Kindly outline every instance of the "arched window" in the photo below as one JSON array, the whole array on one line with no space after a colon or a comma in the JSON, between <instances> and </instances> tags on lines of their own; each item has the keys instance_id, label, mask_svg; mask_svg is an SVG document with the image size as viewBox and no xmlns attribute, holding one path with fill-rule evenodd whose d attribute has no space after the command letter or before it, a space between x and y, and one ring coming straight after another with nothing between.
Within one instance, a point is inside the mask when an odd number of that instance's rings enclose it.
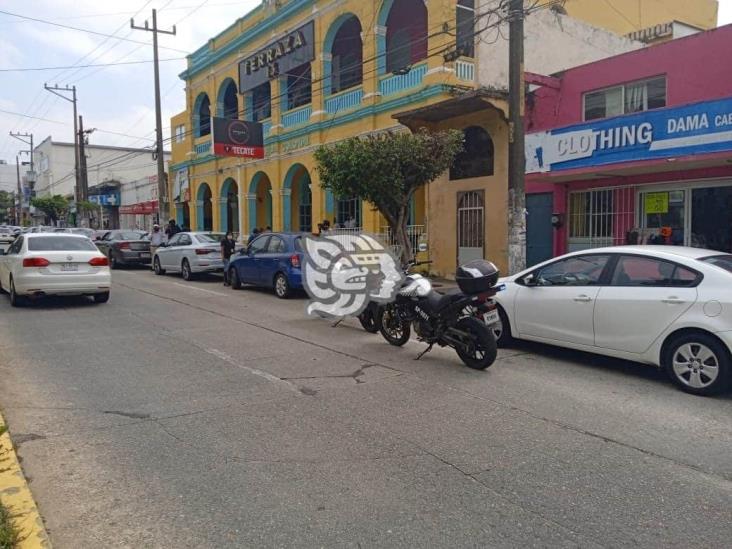
<instances>
[{"instance_id":1,"label":"arched window","mask_svg":"<svg viewBox=\"0 0 732 549\"><path fill-rule=\"evenodd\" d=\"M196 106L194 110L194 119L195 137L201 137L210 134L211 129L210 118L211 115L210 110L210 101L206 93L199 95L196 101Z\"/></svg>"},{"instance_id":2,"label":"arched window","mask_svg":"<svg viewBox=\"0 0 732 549\"><path fill-rule=\"evenodd\" d=\"M310 63L306 63L295 68L289 71L286 76L287 92L287 101L288 109L293 109L310 103L312 98L312 75Z\"/></svg>"},{"instance_id":3,"label":"arched window","mask_svg":"<svg viewBox=\"0 0 732 549\"><path fill-rule=\"evenodd\" d=\"M386 72L393 72L401 70L427 58L428 14L423 0L394 0L386 22Z\"/></svg>"},{"instance_id":4,"label":"arched window","mask_svg":"<svg viewBox=\"0 0 732 549\"><path fill-rule=\"evenodd\" d=\"M494 147L492 139L486 130L479 126L471 126L464 129L464 148L462 152L457 155L453 164L450 170L450 179L455 180L485 176L491 176L494 172Z\"/></svg>"},{"instance_id":5,"label":"arched window","mask_svg":"<svg viewBox=\"0 0 732 549\"><path fill-rule=\"evenodd\" d=\"M251 94L251 120L257 122L267 119L271 117L271 83L268 81L252 89Z\"/></svg>"},{"instance_id":6,"label":"arched window","mask_svg":"<svg viewBox=\"0 0 732 549\"><path fill-rule=\"evenodd\" d=\"M234 119L238 118L238 110L237 88L233 80L227 80L223 88L220 92L218 110L218 114L224 118Z\"/></svg>"},{"instance_id":7,"label":"arched window","mask_svg":"<svg viewBox=\"0 0 732 549\"><path fill-rule=\"evenodd\" d=\"M340 26L333 40L331 51L331 86L330 93L336 93L361 84L363 80L363 58L361 34L362 30L361 24L357 17L350 15Z\"/></svg>"},{"instance_id":8,"label":"arched window","mask_svg":"<svg viewBox=\"0 0 732 549\"><path fill-rule=\"evenodd\" d=\"M456 48L458 53L463 56L470 57L474 57L475 27L475 0L457 0L456 15Z\"/></svg>"}]
</instances>

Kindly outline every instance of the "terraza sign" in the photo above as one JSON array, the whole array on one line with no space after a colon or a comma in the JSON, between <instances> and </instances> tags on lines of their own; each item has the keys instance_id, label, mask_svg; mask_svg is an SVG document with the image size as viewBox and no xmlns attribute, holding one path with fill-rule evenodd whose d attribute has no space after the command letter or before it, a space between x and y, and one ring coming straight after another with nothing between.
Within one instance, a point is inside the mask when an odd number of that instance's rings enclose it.
<instances>
[{"instance_id":1,"label":"terraza sign","mask_svg":"<svg viewBox=\"0 0 732 549\"><path fill-rule=\"evenodd\" d=\"M262 124L243 120L213 117L213 151L216 156L228 156L259 159L264 158L263 131Z\"/></svg>"},{"instance_id":2,"label":"terraza sign","mask_svg":"<svg viewBox=\"0 0 732 549\"><path fill-rule=\"evenodd\" d=\"M266 82L270 79L287 72L305 63L311 62L314 58L314 23L311 21L277 41L270 44L255 54L239 63L239 84L240 92L244 92Z\"/></svg>"}]
</instances>

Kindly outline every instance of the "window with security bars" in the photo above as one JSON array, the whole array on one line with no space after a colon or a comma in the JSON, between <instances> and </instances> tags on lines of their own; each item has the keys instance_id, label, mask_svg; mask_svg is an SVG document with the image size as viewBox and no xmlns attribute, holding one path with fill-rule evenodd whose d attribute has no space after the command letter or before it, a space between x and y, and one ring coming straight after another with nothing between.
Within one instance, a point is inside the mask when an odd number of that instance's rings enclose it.
<instances>
[{"instance_id":1,"label":"window with security bars","mask_svg":"<svg viewBox=\"0 0 732 549\"><path fill-rule=\"evenodd\" d=\"M362 226L361 221L361 200L356 197L348 197L350 198L338 199L336 206L336 223L339 228L357 228Z\"/></svg>"},{"instance_id":2,"label":"window with security bars","mask_svg":"<svg viewBox=\"0 0 732 549\"><path fill-rule=\"evenodd\" d=\"M568 219L568 235L570 251L606 246L626 244L629 232L636 226L635 199L637 190L633 187L618 187L616 188L596 189L585 191L571 192L569 196Z\"/></svg>"},{"instance_id":3,"label":"window with security bars","mask_svg":"<svg viewBox=\"0 0 732 549\"><path fill-rule=\"evenodd\" d=\"M301 190L299 198L299 230L302 232L312 232L312 194L308 184L301 185Z\"/></svg>"}]
</instances>

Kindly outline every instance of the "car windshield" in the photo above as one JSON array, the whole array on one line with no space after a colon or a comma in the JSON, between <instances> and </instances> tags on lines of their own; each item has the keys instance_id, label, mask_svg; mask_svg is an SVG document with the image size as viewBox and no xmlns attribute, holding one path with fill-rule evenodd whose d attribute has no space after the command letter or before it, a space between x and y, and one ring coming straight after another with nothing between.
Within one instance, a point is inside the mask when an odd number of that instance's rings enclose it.
<instances>
[{"instance_id":1,"label":"car windshield","mask_svg":"<svg viewBox=\"0 0 732 549\"><path fill-rule=\"evenodd\" d=\"M97 251L96 247L90 240L82 238L65 236L53 236L49 235L30 238L28 240L28 251Z\"/></svg>"},{"instance_id":2,"label":"car windshield","mask_svg":"<svg viewBox=\"0 0 732 549\"><path fill-rule=\"evenodd\" d=\"M90 229L80 228L72 228L71 231L74 234L79 234L90 237L94 234L94 231Z\"/></svg>"},{"instance_id":3,"label":"car windshield","mask_svg":"<svg viewBox=\"0 0 732 549\"><path fill-rule=\"evenodd\" d=\"M219 243L226 235L222 233L201 233L195 235L201 243Z\"/></svg>"},{"instance_id":4,"label":"car windshield","mask_svg":"<svg viewBox=\"0 0 732 549\"><path fill-rule=\"evenodd\" d=\"M728 255L709 256L711 257L702 258L701 261L720 267L732 273L732 255L726 254Z\"/></svg>"},{"instance_id":5,"label":"car windshield","mask_svg":"<svg viewBox=\"0 0 732 549\"><path fill-rule=\"evenodd\" d=\"M141 232L133 231L126 231L124 232L120 232L115 235L115 239L120 240L139 240L143 238L147 233L140 231Z\"/></svg>"}]
</instances>

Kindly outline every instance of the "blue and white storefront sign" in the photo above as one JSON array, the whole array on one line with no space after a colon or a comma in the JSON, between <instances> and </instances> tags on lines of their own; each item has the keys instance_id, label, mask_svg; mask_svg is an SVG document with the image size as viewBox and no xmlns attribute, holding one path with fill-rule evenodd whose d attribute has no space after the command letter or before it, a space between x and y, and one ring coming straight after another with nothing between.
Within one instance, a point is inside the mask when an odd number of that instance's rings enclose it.
<instances>
[{"instance_id":1,"label":"blue and white storefront sign","mask_svg":"<svg viewBox=\"0 0 732 549\"><path fill-rule=\"evenodd\" d=\"M108 193L110 194L94 195L89 195L89 201L95 204L105 206L119 206L120 202L120 197L119 193Z\"/></svg>"},{"instance_id":2,"label":"blue and white storefront sign","mask_svg":"<svg viewBox=\"0 0 732 549\"><path fill-rule=\"evenodd\" d=\"M732 98L718 100L698 103L676 108L666 108L585 123L544 132L533 133L526 136L526 173L542 173L620 163L716 152L732 151Z\"/></svg>"}]
</instances>

